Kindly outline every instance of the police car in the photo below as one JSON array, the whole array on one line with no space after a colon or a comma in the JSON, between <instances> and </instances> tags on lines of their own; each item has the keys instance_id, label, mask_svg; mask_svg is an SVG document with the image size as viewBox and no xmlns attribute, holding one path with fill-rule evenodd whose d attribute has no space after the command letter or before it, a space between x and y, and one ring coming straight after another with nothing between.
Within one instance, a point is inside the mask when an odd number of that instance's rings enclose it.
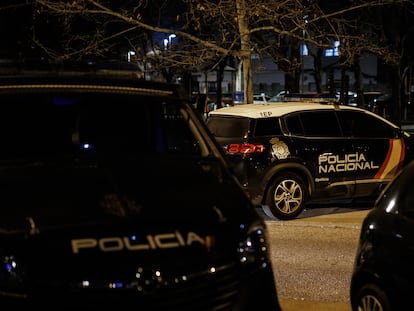
<instances>
[{"instance_id":1,"label":"police car","mask_svg":"<svg viewBox=\"0 0 414 311\"><path fill-rule=\"evenodd\" d=\"M265 223L231 171L222 151L187 97L179 86L138 79L134 73L91 69L83 71L18 71L0 77L1 128L0 179L0 305L4 310L36 308L43 310L92 310L107 309L161 311L264 310L280 310L278 300ZM206 198L205 189L212 192Z\"/></svg>"},{"instance_id":2,"label":"police car","mask_svg":"<svg viewBox=\"0 0 414 311\"><path fill-rule=\"evenodd\" d=\"M378 115L363 109L335 103L328 100L313 100L309 99L267 104L241 105L219 109L209 114L207 125L225 151L228 157L239 170L239 179L248 191L254 203L261 205L269 216L284 220L294 219L303 211L307 203L362 198L374 198L381 190L409 160L414 158L414 142L412 136L394 124Z\"/></svg>"}]
</instances>

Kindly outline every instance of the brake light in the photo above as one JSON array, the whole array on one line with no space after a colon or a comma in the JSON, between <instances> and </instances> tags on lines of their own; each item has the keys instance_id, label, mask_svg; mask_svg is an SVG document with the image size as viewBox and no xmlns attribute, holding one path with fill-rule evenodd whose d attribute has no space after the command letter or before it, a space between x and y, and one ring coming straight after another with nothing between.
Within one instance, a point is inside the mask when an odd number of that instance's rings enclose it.
<instances>
[{"instance_id":1,"label":"brake light","mask_svg":"<svg viewBox=\"0 0 414 311\"><path fill-rule=\"evenodd\" d=\"M264 150L264 145L260 144L248 144L245 143L241 144L231 144L227 145L225 149L226 153L231 154L236 154L249 155L255 153L262 153Z\"/></svg>"}]
</instances>

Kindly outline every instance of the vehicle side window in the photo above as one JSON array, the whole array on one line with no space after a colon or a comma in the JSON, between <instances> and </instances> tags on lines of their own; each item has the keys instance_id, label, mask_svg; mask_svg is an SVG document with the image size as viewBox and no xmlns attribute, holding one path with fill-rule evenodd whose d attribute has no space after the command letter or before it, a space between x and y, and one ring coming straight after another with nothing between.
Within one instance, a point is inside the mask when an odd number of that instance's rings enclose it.
<instances>
[{"instance_id":1,"label":"vehicle side window","mask_svg":"<svg viewBox=\"0 0 414 311\"><path fill-rule=\"evenodd\" d=\"M316 137L335 137L342 136L339 124L336 117L334 111L307 111L299 114L300 121L303 127L305 136ZM288 120L291 118L287 118L287 125L289 130L293 134L298 134L298 121L293 119L294 120Z\"/></svg>"},{"instance_id":2,"label":"vehicle side window","mask_svg":"<svg viewBox=\"0 0 414 311\"><path fill-rule=\"evenodd\" d=\"M279 123L279 119L277 118L268 118L266 119L257 119L254 134L254 136L265 136L278 135L282 135L282 134Z\"/></svg>"},{"instance_id":3,"label":"vehicle side window","mask_svg":"<svg viewBox=\"0 0 414 311\"><path fill-rule=\"evenodd\" d=\"M342 111L338 113L344 135L350 137L364 137L387 138L394 138L395 134L395 129L380 119L370 115L363 112L355 111Z\"/></svg>"},{"instance_id":4,"label":"vehicle side window","mask_svg":"<svg viewBox=\"0 0 414 311\"><path fill-rule=\"evenodd\" d=\"M311 112L306 112L301 114L302 121L305 131L306 136L332 137L342 136L339 124L335 114L333 111L313 111Z\"/></svg>"},{"instance_id":5,"label":"vehicle side window","mask_svg":"<svg viewBox=\"0 0 414 311\"><path fill-rule=\"evenodd\" d=\"M298 114L293 114L295 115L291 115L285 118L285 122L288 132L292 135L300 136L304 136L304 131L300 118Z\"/></svg>"}]
</instances>

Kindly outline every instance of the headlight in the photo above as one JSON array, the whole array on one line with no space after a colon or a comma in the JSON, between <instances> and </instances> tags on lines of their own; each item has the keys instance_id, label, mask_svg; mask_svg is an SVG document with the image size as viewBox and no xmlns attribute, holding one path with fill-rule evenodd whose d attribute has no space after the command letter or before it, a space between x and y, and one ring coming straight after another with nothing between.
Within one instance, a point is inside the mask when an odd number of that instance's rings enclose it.
<instances>
[{"instance_id":1,"label":"headlight","mask_svg":"<svg viewBox=\"0 0 414 311\"><path fill-rule=\"evenodd\" d=\"M21 296L23 292L23 272L22 267L18 261L14 256L10 255L5 255L0 249L0 287L1 295L6 296Z\"/></svg>"},{"instance_id":2,"label":"headlight","mask_svg":"<svg viewBox=\"0 0 414 311\"><path fill-rule=\"evenodd\" d=\"M248 264L253 263L258 263L262 265L267 265L269 261L269 257L268 255L269 251L267 239L267 232L264 224L260 222L252 223L247 229L245 239L239 243L239 247L238 250L240 262Z\"/></svg>"}]
</instances>

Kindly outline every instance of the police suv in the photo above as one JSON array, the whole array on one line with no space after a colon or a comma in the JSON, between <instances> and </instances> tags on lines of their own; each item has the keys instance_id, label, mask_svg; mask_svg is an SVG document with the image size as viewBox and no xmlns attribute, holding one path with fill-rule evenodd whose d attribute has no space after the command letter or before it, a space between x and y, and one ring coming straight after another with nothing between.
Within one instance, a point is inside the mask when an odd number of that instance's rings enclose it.
<instances>
[{"instance_id":1,"label":"police suv","mask_svg":"<svg viewBox=\"0 0 414 311\"><path fill-rule=\"evenodd\" d=\"M264 221L231 171L220 147L191 103L178 85L138 79L136 73L88 68L75 71L17 71L6 75L0 74L1 129L0 176L0 304L3 310L37 308L43 310L91 310L108 309L158 311L227 311L280 310ZM206 198L205 190L210 188L211 194Z\"/></svg>"},{"instance_id":2,"label":"police suv","mask_svg":"<svg viewBox=\"0 0 414 311\"><path fill-rule=\"evenodd\" d=\"M262 206L267 214L282 220L294 219L303 211L307 203L362 198L375 198L383 188L409 160L414 158L414 140L412 136L390 121L364 109L338 104L334 102L309 99L305 101L294 101L275 103L247 105L240 105L218 109L208 115L207 125L223 148L228 157L238 169L240 180L248 191L254 203Z\"/></svg>"}]
</instances>

